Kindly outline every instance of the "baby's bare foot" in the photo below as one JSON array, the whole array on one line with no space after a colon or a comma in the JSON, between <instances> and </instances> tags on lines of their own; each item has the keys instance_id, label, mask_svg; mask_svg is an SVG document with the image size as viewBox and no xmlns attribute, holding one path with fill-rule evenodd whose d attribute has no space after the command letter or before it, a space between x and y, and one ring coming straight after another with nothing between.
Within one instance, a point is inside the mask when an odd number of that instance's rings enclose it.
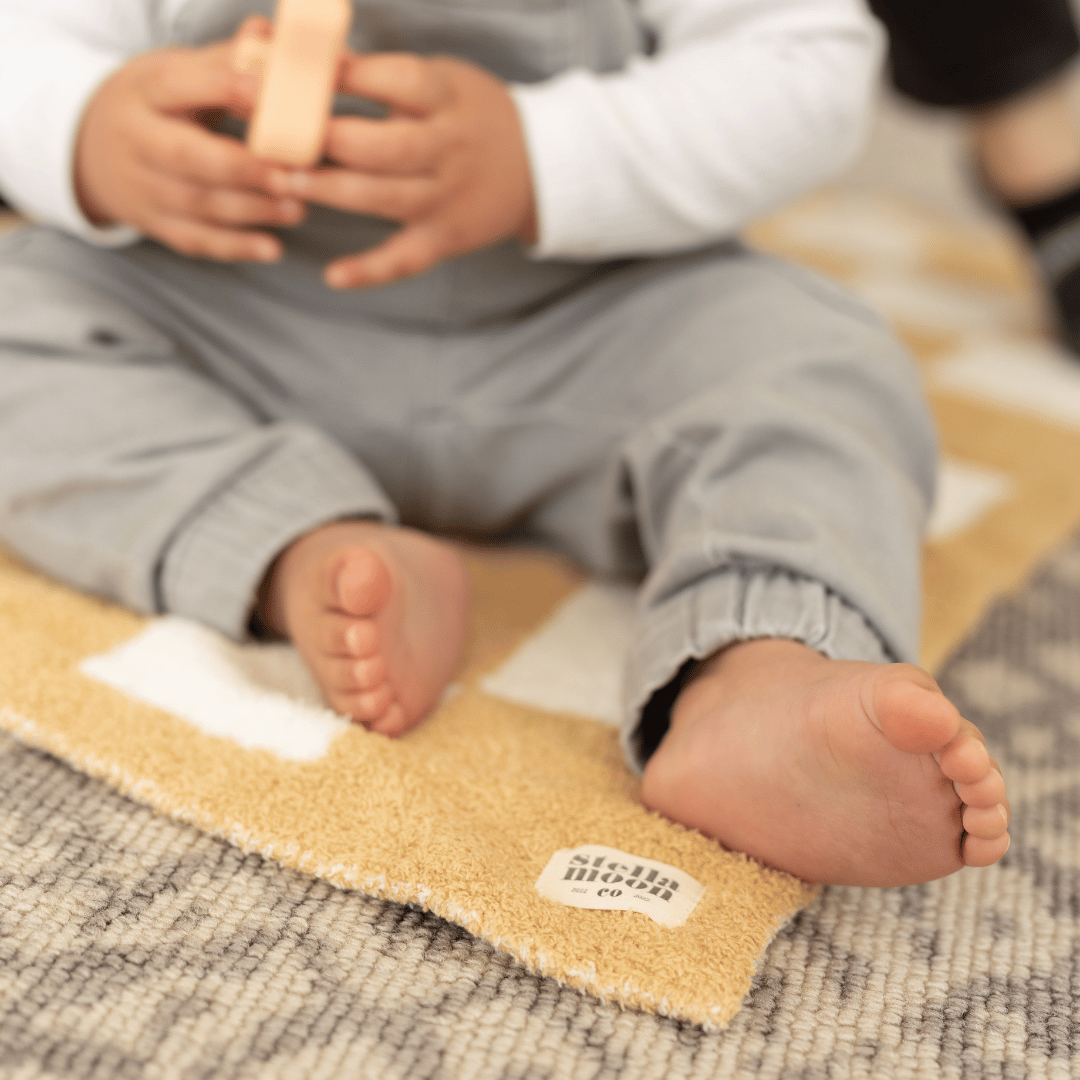
<instances>
[{"instance_id":1,"label":"baby's bare foot","mask_svg":"<svg viewBox=\"0 0 1080 1080\"><path fill-rule=\"evenodd\" d=\"M833 661L798 643L764 638L738 644L712 657L676 701L669 731L645 769L642 792L647 806L720 840L724 845L810 881L869 886L894 886L929 881L966 866L985 866L998 861L1008 848L1008 804L1000 770L988 754L980 732L960 715L923 670L910 665Z\"/></svg>"},{"instance_id":2,"label":"baby's bare foot","mask_svg":"<svg viewBox=\"0 0 1080 1080\"><path fill-rule=\"evenodd\" d=\"M370 521L346 521L322 526L294 542L275 562L260 604L260 615L272 629L291 639L314 675L330 707L384 735L397 736L412 728L430 712L461 664L466 637L469 596L467 573L462 556L451 546L417 531Z\"/></svg>"}]
</instances>

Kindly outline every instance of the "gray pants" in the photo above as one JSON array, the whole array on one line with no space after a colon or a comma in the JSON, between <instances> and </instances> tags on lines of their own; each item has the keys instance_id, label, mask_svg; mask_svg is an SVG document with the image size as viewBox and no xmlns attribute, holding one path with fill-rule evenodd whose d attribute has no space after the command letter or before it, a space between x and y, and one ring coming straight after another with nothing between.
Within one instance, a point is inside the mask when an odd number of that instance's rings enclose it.
<instances>
[{"instance_id":1,"label":"gray pants","mask_svg":"<svg viewBox=\"0 0 1080 1080\"><path fill-rule=\"evenodd\" d=\"M449 534L525 538L556 548L598 575L642 578L637 633L626 677L626 747L640 765L639 720L643 706L692 657L703 657L730 641L765 635L793 638L837 658L912 659L917 650L919 542L934 482L934 439L916 375L907 357L874 315L826 282L731 243L683 256L595 265L529 263L511 244L446 264L435 273L385 289L338 295L319 285L318 268L340 221L327 211L290 239L290 259L278 267L223 266L182 258L149 241L120 251L98 250L51 230L30 228L0 238L0 539L23 557L67 583L142 611L186 614L239 638L245 634L256 589L271 560L290 540L325 521L362 514Z\"/></svg>"}]
</instances>

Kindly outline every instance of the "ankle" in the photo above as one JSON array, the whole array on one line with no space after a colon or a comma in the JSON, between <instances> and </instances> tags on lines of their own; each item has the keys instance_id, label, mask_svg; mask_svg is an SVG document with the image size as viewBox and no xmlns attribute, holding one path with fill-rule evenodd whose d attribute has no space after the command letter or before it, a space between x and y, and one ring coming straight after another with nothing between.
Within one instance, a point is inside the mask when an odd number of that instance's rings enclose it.
<instances>
[{"instance_id":1,"label":"ankle","mask_svg":"<svg viewBox=\"0 0 1080 1080\"><path fill-rule=\"evenodd\" d=\"M755 638L729 644L702 660L685 680L671 708L670 719L671 726L697 714L701 708L710 708L746 697L759 695L770 686L775 686L791 673L808 676L827 658L803 643L787 638Z\"/></svg>"},{"instance_id":2,"label":"ankle","mask_svg":"<svg viewBox=\"0 0 1080 1080\"><path fill-rule=\"evenodd\" d=\"M761 671L775 671L796 666L815 665L826 659L822 654L801 642L785 638L762 637L732 643L724 647L702 661L690 682L700 677L713 675L732 681L748 678L756 679Z\"/></svg>"}]
</instances>

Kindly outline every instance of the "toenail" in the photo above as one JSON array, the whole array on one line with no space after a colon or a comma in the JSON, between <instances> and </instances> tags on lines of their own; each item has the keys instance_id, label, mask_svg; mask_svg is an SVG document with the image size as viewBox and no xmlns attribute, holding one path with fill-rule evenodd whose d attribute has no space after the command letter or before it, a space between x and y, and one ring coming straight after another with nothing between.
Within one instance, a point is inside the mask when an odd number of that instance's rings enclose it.
<instances>
[{"instance_id":1,"label":"toenail","mask_svg":"<svg viewBox=\"0 0 1080 1080\"><path fill-rule=\"evenodd\" d=\"M1002 803L997 804L997 808L1001 815L1007 827L1009 822L1008 813L1005 807Z\"/></svg>"},{"instance_id":2,"label":"toenail","mask_svg":"<svg viewBox=\"0 0 1080 1080\"><path fill-rule=\"evenodd\" d=\"M346 640L347 646L351 652L355 652L359 651L359 628L355 625L351 625L346 633Z\"/></svg>"}]
</instances>

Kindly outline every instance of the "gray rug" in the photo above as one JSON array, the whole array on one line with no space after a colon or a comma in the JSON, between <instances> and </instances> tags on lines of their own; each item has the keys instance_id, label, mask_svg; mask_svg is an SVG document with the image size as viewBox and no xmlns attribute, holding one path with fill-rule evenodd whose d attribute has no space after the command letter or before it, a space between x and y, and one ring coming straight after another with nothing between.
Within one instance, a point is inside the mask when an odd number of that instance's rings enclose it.
<instances>
[{"instance_id":1,"label":"gray rug","mask_svg":"<svg viewBox=\"0 0 1080 1080\"><path fill-rule=\"evenodd\" d=\"M516 1080L638 1078L1052 1077L1080 1077L1080 545L1079 541L1056 555L1018 595L998 603L941 674L944 689L983 730L1007 773L1013 799L1013 847L1000 865L920 887L881 891L830 888L772 942L744 1010L721 1035L609 1006L537 976L453 925L415 909L338 890L147 811L48 757L0 736L0 1078L155 1080L512 1078Z\"/></svg>"}]
</instances>

